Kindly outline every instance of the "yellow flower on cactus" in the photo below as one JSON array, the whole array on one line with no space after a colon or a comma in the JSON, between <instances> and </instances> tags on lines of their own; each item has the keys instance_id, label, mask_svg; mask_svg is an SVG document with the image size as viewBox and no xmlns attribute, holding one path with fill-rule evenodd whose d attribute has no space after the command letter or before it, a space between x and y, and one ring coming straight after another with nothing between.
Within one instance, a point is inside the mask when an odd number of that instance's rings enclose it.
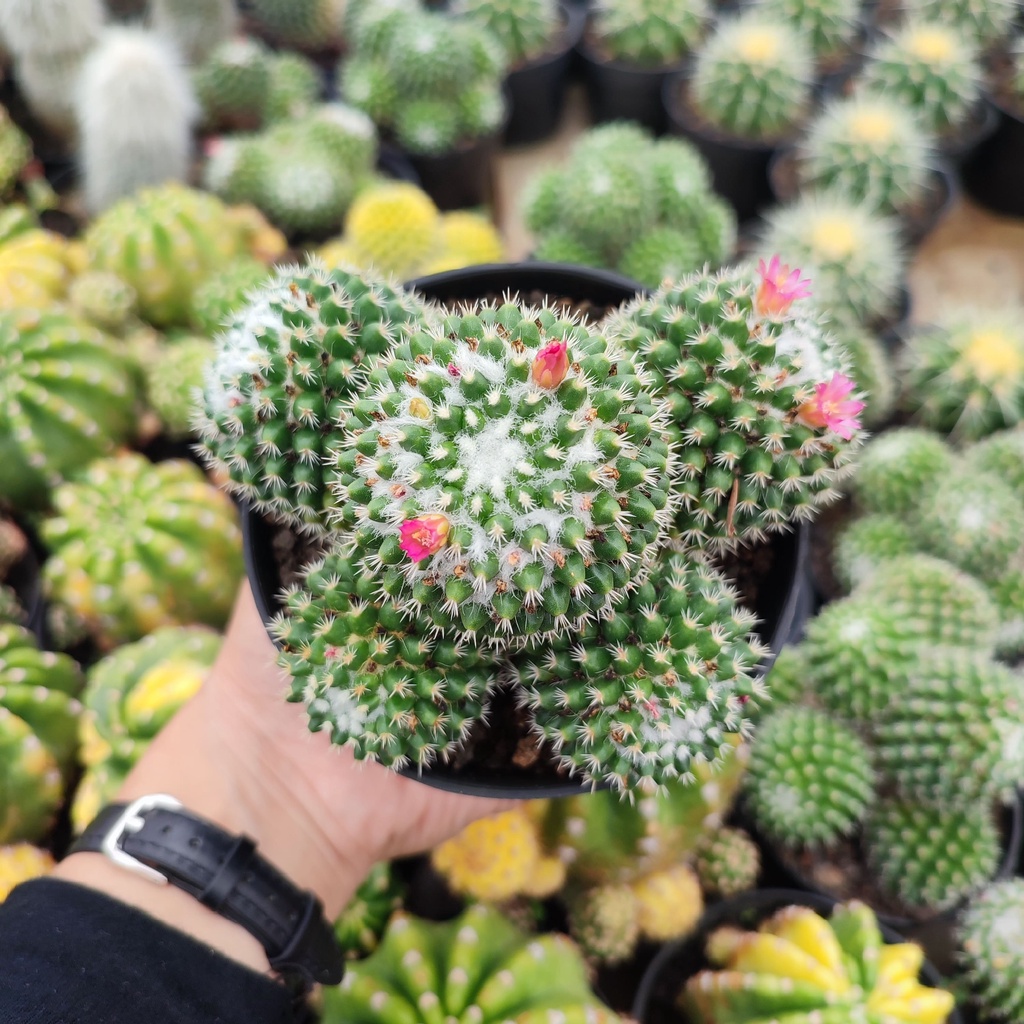
<instances>
[{"instance_id":1,"label":"yellow flower on cactus","mask_svg":"<svg viewBox=\"0 0 1024 1024\"><path fill-rule=\"evenodd\" d=\"M47 852L27 843L20 843L0 848L0 903L5 900L14 887L28 880L48 874L53 868L55 864L53 857Z\"/></svg>"},{"instance_id":2,"label":"yellow flower on cactus","mask_svg":"<svg viewBox=\"0 0 1024 1024\"><path fill-rule=\"evenodd\" d=\"M638 921L642 935L651 941L662 942L684 937L695 928L703 912L703 901L699 882L694 872L686 865L677 865L668 869L651 873L638 881L632 887L638 905Z\"/></svg>"}]
</instances>

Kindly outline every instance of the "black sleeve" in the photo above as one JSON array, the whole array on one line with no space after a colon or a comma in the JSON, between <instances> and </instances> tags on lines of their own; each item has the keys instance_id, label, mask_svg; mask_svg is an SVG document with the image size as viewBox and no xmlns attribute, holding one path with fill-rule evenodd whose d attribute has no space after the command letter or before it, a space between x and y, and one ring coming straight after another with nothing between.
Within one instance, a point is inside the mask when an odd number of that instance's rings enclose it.
<instances>
[{"instance_id":1,"label":"black sleeve","mask_svg":"<svg viewBox=\"0 0 1024 1024\"><path fill-rule=\"evenodd\" d=\"M51 879L42 879L19 886L0 907L0 1023L5 1024L236 1024L292 1024L290 997L283 986L235 962L140 911L86 887Z\"/></svg>"}]
</instances>

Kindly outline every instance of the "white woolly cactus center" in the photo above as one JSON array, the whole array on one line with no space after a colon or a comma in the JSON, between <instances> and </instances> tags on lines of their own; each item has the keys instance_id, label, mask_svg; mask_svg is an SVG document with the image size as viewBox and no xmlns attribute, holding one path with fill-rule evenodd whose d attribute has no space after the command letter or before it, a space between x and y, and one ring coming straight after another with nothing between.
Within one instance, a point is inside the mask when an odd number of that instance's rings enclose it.
<instances>
[{"instance_id":1,"label":"white woolly cactus center","mask_svg":"<svg viewBox=\"0 0 1024 1024\"><path fill-rule=\"evenodd\" d=\"M1000 328L983 329L969 333L962 350L965 367L969 373L984 383L993 386L1009 379L1014 387L1017 382L1012 378L1019 378L1024 371L1024 346L1021 339Z\"/></svg>"},{"instance_id":2,"label":"white woolly cactus center","mask_svg":"<svg viewBox=\"0 0 1024 1024\"><path fill-rule=\"evenodd\" d=\"M849 130L851 138L857 141L869 143L886 143L894 140L897 133L897 122L890 111L881 107L868 107L852 111L849 117Z\"/></svg>"},{"instance_id":3,"label":"white woolly cactus center","mask_svg":"<svg viewBox=\"0 0 1024 1024\"><path fill-rule=\"evenodd\" d=\"M926 26L918 29L907 35L906 43L908 52L914 56L932 65L952 60L959 53L959 47L955 36L948 30L940 26Z\"/></svg>"},{"instance_id":4,"label":"white woolly cactus center","mask_svg":"<svg viewBox=\"0 0 1024 1024\"><path fill-rule=\"evenodd\" d=\"M740 33L736 41L736 51L743 60L754 65L774 64L781 58L783 49L781 36L767 26L759 26Z\"/></svg>"}]
</instances>

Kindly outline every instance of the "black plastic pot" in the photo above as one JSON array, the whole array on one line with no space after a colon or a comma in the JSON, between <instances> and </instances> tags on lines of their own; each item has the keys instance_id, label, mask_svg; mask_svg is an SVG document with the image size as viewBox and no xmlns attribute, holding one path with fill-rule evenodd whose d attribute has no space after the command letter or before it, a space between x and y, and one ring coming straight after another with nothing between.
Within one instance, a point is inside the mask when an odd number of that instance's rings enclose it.
<instances>
[{"instance_id":1,"label":"black plastic pot","mask_svg":"<svg viewBox=\"0 0 1024 1024\"><path fill-rule=\"evenodd\" d=\"M805 892L782 889L767 889L750 892L714 906L704 915L695 933L688 939L665 946L644 975L632 1011L632 1017L641 1024L689 1024L690 1020L679 1007L678 998L687 980L701 970L711 967L704 953L707 939L714 930L724 925L753 928L779 909L792 905L806 906L825 916L830 914L837 901ZM921 982L932 987L943 987L943 980L936 968L926 961L919 974ZM904 936L883 924L881 929L884 940L889 944L903 942ZM964 1024L959 1012L955 1008L947 1019L947 1024Z\"/></svg>"},{"instance_id":2,"label":"black plastic pot","mask_svg":"<svg viewBox=\"0 0 1024 1024\"><path fill-rule=\"evenodd\" d=\"M998 128L999 122L999 115L996 109L989 103L982 101L977 108L976 114L963 132L946 140L939 140L939 150L955 169L959 169Z\"/></svg>"},{"instance_id":3,"label":"black plastic pot","mask_svg":"<svg viewBox=\"0 0 1024 1024\"><path fill-rule=\"evenodd\" d=\"M41 647L46 648L46 609L41 574L41 566L46 557L46 552L36 534L19 521L18 526L25 534L28 541L28 548L20 560L8 571L7 576L2 582L14 591L26 615L24 625L35 636Z\"/></svg>"},{"instance_id":4,"label":"black plastic pot","mask_svg":"<svg viewBox=\"0 0 1024 1024\"><path fill-rule=\"evenodd\" d=\"M508 95L510 106L509 120L504 133L504 143L508 146L524 145L547 138L555 132L560 122L574 51L580 39L585 21L585 14L582 8L573 3L563 3L561 7L564 25L558 41L558 49L521 65L510 71L505 80L505 89Z\"/></svg>"},{"instance_id":5,"label":"black plastic pot","mask_svg":"<svg viewBox=\"0 0 1024 1024\"><path fill-rule=\"evenodd\" d=\"M494 161L500 146L503 130L462 144L453 151L435 156L405 152L405 156L418 176L422 187L442 211L493 205L495 193Z\"/></svg>"},{"instance_id":6,"label":"black plastic pot","mask_svg":"<svg viewBox=\"0 0 1024 1024\"><path fill-rule=\"evenodd\" d=\"M997 213L1024 218L1024 117L1012 111L996 98L989 97L987 103L997 119L995 130L961 163L961 178L965 192L975 201L984 207Z\"/></svg>"},{"instance_id":7,"label":"black plastic pot","mask_svg":"<svg viewBox=\"0 0 1024 1024\"><path fill-rule=\"evenodd\" d=\"M774 198L768 175L769 165L776 151L791 144L791 139L783 139L770 143L757 142L725 135L701 123L686 106L682 93L687 79L685 75L677 75L666 80L663 87L663 103L671 133L687 139L696 146L709 165L715 191L732 205L741 224L752 219L773 204Z\"/></svg>"}]
</instances>

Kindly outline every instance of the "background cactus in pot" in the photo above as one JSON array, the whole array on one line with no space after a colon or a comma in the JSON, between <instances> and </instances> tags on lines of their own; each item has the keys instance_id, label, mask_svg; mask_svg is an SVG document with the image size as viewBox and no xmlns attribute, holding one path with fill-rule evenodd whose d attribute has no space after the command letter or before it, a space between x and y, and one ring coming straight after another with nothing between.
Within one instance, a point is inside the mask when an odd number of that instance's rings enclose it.
<instances>
[{"instance_id":1,"label":"background cactus in pot","mask_svg":"<svg viewBox=\"0 0 1024 1024\"><path fill-rule=\"evenodd\" d=\"M559 35L562 30L562 18L557 0L460 0L454 7L455 12L484 26L503 45L509 67L514 68L556 49Z\"/></svg>"},{"instance_id":2,"label":"background cactus in pot","mask_svg":"<svg viewBox=\"0 0 1024 1024\"><path fill-rule=\"evenodd\" d=\"M851 0L757 0L756 7L764 16L790 26L799 32L802 38L808 40L813 53L819 62L826 65L833 65L849 54L861 29L861 7Z\"/></svg>"},{"instance_id":3,"label":"background cactus in pot","mask_svg":"<svg viewBox=\"0 0 1024 1024\"><path fill-rule=\"evenodd\" d=\"M677 64L700 43L711 20L711 11L707 0L599 0L591 16L591 32L602 53L617 62L643 68L662 68Z\"/></svg>"}]
</instances>

